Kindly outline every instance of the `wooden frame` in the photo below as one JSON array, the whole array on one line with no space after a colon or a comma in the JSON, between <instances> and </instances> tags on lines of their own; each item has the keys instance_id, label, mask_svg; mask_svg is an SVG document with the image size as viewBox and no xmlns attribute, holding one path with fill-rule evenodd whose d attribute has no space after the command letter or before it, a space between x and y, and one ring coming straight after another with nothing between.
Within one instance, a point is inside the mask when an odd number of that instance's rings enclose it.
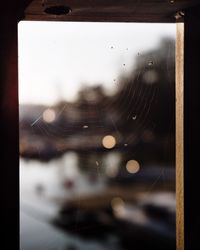
<instances>
[{"instance_id":1,"label":"wooden frame","mask_svg":"<svg viewBox=\"0 0 200 250\"><path fill-rule=\"evenodd\" d=\"M184 87L184 80L183 78L184 74L183 67L184 59L183 61L184 53L184 23L177 23L176 52L176 203L177 201L176 210L176 233L177 249L183 250L184 248L184 191L184 182L183 184L184 176L183 168L184 164L184 158L183 154L184 148L183 149L184 141L184 137L183 139L184 133L183 123L184 107L183 99Z\"/></svg>"},{"instance_id":2,"label":"wooden frame","mask_svg":"<svg viewBox=\"0 0 200 250\"><path fill-rule=\"evenodd\" d=\"M74 1L71 0L66 2L72 10L72 15L65 16L64 21L114 21L149 22L179 22L182 18L183 14L182 9L185 13L185 39L183 36L183 24L178 24L176 75L176 96L177 100L176 105L176 161L177 171L176 180L178 184L176 188L177 196L177 250L190 249L195 249L195 242L198 238L197 232L198 224L192 226L195 221L199 222L199 218L195 218L193 211L198 212L198 199L194 193L197 187L198 177L193 167L189 171L189 166L193 166L198 158L191 149L192 143L198 141L199 135L195 135L195 129L197 129L199 124L195 119L198 114L198 96L195 82L198 77L198 63L200 56L200 50L199 46L200 36L196 30L200 22L199 14L200 12L199 1L131 1L108 1L110 2L94 0L92 5L88 2L85 8L85 1L80 0ZM19 225L19 196L18 145L18 97L17 85L18 81L17 74L17 22L24 18L24 12L26 13L25 20L63 20L63 16L49 16L44 13L40 0L36 0L26 9L31 0L25 0L17 1L13 0L8 3L4 2L2 9L4 12L2 21L3 27L1 33L1 89L1 135L3 147L2 152L2 165L3 170L2 185L1 189L6 192L4 196L3 227L5 236L9 236L13 240L5 241L6 237L3 237L5 245L7 249L15 249L19 242L19 237L18 233ZM183 142L183 123L185 128L185 145ZM183 58L183 39L185 40L184 59ZM185 91L183 94L183 67L184 69L184 85ZM176 20L174 17L177 13L180 19ZM185 209L183 205L183 195L184 195ZM60 1L63 5L66 0ZM185 109L183 118L183 105ZM185 195L183 194L183 187L185 190ZM183 159L185 164L183 169ZM184 224L184 216L185 218L185 227ZM194 180L195 184L191 181Z\"/></svg>"}]
</instances>

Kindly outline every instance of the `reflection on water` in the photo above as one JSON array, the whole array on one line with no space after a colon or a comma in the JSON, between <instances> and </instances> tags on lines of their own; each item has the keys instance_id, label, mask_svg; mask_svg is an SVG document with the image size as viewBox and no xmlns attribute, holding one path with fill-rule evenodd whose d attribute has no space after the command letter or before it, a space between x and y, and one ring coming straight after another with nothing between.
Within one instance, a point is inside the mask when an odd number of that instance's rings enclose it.
<instances>
[{"instance_id":1,"label":"reflection on water","mask_svg":"<svg viewBox=\"0 0 200 250\"><path fill-rule=\"evenodd\" d=\"M44 163L34 160L28 160L20 159L20 217L21 249L27 250L38 249L60 250L71 249L89 249L93 250L118 249L118 247L114 241L117 242L117 238L111 234L106 241L85 240L70 234L64 233L60 230L52 226L51 220L56 218L63 203L68 199L93 194L97 194L106 189L105 177L99 175L97 181L92 180L90 174L82 173L78 167L78 157L76 153L70 152L58 159L50 161L49 163ZM104 160L109 162L111 158L115 160L117 159L112 155Z\"/></svg>"},{"instance_id":2,"label":"reflection on water","mask_svg":"<svg viewBox=\"0 0 200 250\"><path fill-rule=\"evenodd\" d=\"M104 158L104 171L99 172L98 168L101 162L98 158L94 165L94 171L83 171L79 166L79 161L81 158L76 152L68 152L58 159L45 163L35 160L30 160L20 159L20 192L21 246L23 250L42 249L91 249L95 250L102 249L128 249L132 244L132 239L137 240L143 237L147 237L151 240L155 237L159 236L161 240L159 243L171 240L171 243L166 246L172 247L175 236L175 199L174 188L171 183L167 188L163 186L163 180L158 180L158 175L162 172L162 178L165 178L165 185L174 180L174 168L165 166L150 166L144 167L142 171L138 170L138 162L128 161L126 168L128 168L127 175L119 178L120 174L119 162L121 157L120 153L112 152L106 154ZM136 167L139 172L136 180L133 176L136 172ZM143 180L142 188L137 182ZM125 181L125 185L120 183ZM113 169L109 166L115 166Z\"/></svg>"},{"instance_id":3,"label":"reflection on water","mask_svg":"<svg viewBox=\"0 0 200 250\"><path fill-rule=\"evenodd\" d=\"M53 160L47 163L43 163L36 160L27 160L21 159L20 162L21 196L24 198L30 194L39 194L52 199L56 198L60 198L73 197L75 193L80 195L87 193L87 194L100 192L104 188L105 184L105 177L97 175L98 179L94 182L91 177L91 173L86 174L80 171L78 167L78 157L76 153L70 152L63 155L60 159ZM98 174L98 170L95 170L96 174ZM90 182L91 188L89 185Z\"/></svg>"}]
</instances>

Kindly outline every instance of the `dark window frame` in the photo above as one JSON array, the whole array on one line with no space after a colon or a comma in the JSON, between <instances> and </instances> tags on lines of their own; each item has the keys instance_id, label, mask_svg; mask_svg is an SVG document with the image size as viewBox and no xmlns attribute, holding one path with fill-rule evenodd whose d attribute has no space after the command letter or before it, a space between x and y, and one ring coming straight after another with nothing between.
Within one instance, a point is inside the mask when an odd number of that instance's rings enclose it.
<instances>
[{"instance_id":1,"label":"dark window frame","mask_svg":"<svg viewBox=\"0 0 200 250\"><path fill-rule=\"evenodd\" d=\"M184 37L184 104L184 154L184 212L185 228L183 236L183 221L178 223L177 232L177 236L180 240L177 250L183 250L183 240L184 238L186 250L196 249L198 245L198 227L200 224L200 216L197 216L200 209L200 199L196 193L198 189L199 170L195 167L199 160L197 151L200 135L197 133L200 126L198 119L200 109L198 93L198 67L200 55L200 34L197 32L200 25L200 7L197 1L185 1L177 5L175 9L167 9L166 12L155 8L155 4L161 4L162 1L148 1L152 3L149 15L147 7L142 10L135 0L132 5L127 1L119 1L121 3L116 10L109 12L102 12L102 7L97 0L96 0L93 6L87 6L86 10L71 16L66 21L110 21L119 22L123 21L130 22L176 22L174 15L177 11L185 9L184 24L185 28ZM1 107L1 151L2 155L1 160L2 173L1 182L1 190L3 190L3 196L2 206L3 210L1 214L3 221L3 240L2 245L11 250L19 248L19 166L18 103L18 86L17 41L17 25L20 20L46 20L41 17L36 15L31 15L30 11L26 10L31 1L29 0L12 0L8 2L4 1L2 5L1 24L3 24L1 32L0 61L1 59L0 69L1 91L0 95ZM75 2L78 9L79 4L84 9L84 2L80 0ZM45 15L48 20L60 19L54 16L49 17ZM111 6L116 6L115 1L109 1ZM135 5L133 12L126 12ZM106 1L100 1L104 3L106 7ZM139 1L143 4L147 1ZM90 7L94 10L90 13ZM170 1L164 1L170 4ZM27 15L24 17L25 11ZM181 205L182 214L183 208Z\"/></svg>"}]
</instances>

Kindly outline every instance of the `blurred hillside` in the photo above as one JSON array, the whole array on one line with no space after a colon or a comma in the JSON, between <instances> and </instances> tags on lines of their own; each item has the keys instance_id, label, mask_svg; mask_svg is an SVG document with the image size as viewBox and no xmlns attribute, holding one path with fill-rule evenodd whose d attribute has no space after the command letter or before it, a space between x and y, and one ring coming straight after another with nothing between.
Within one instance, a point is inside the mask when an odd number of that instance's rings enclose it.
<instances>
[{"instance_id":1,"label":"blurred hillside","mask_svg":"<svg viewBox=\"0 0 200 250\"><path fill-rule=\"evenodd\" d=\"M75 102L67 102L62 100L54 106L49 107L40 105L20 105L20 155L27 158L34 158L42 160L48 160L59 156L68 151L85 152L92 150L99 152L103 152L108 150L102 144L103 138L107 135L112 135L116 141L116 145L110 150L117 151L123 151L126 159L129 154L134 154L140 162L146 163L150 163L155 161L167 163L174 163L175 155L175 44L174 40L164 38L155 50L143 52L136 55L136 65L132 71L128 73L119 72L119 76L112 80L116 83L116 88L112 95L106 93L101 84L90 87L86 85L79 91L78 97Z\"/></svg>"}]
</instances>

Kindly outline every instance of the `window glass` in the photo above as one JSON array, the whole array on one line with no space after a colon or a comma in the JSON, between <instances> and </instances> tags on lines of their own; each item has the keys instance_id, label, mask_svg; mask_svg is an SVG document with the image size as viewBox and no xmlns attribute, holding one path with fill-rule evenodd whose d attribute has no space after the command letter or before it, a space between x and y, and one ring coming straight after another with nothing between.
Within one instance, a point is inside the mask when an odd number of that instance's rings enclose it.
<instances>
[{"instance_id":1,"label":"window glass","mask_svg":"<svg viewBox=\"0 0 200 250\"><path fill-rule=\"evenodd\" d=\"M175 190L175 24L103 23L53 22L45 22L21 21L18 27L19 75L20 177L20 240L21 250L108 250L157 249L168 250L175 249L175 213L176 209Z\"/></svg>"}]
</instances>

